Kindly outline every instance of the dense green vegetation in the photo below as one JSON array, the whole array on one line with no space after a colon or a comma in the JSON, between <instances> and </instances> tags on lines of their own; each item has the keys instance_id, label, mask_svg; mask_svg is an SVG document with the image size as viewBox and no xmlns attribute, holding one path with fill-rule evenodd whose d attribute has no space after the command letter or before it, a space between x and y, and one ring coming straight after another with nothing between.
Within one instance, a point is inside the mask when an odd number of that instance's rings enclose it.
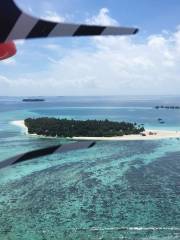
<instances>
[{"instance_id":1,"label":"dense green vegetation","mask_svg":"<svg viewBox=\"0 0 180 240\"><path fill-rule=\"evenodd\" d=\"M87 121L60 119L53 118L49 118L45 117L47 118L39 118L35 119L29 118L25 120L25 125L27 126L29 134L35 134L47 136L70 137L76 136L77 137L81 136L88 137L103 137L119 136L133 134L138 134L144 131L144 127L143 126L139 126L138 127L136 123L120 122L115 122L107 120L102 121L100 120L85 120Z\"/></svg>"}]
</instances>

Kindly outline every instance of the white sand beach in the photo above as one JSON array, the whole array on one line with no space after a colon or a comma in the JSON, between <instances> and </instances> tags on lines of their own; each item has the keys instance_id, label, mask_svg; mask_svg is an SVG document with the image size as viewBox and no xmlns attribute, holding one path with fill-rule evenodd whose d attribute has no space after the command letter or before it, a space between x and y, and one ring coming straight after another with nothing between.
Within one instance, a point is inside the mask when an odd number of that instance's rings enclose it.
<instances>
[{"instance_id":1,"label":"white sand beach","mask_svg":"<svg viewBox=\"0 0 180 240\"><path fill-rule=\"evenodd\" d=\"M116 136L112 137L74 137L69 139L78 140L86 140L103 141L122 141L141 140L156 140L161 139L176 138L180 138L180 131L159 130L148 129L146 129L146 131L141 134L133 135ZM25 126L24 121L25 120L20 120L16 121L12 121L11 124L15 125L21 128L24 133L27 134L28 134L28 128ZM35 135L37 134L32 134Z\"/></svg>"},{"instance_id":2,"label":"white sand beach","mask_svg":"<svg viewBox=\"0 0 180 240\"><path fill-rule=\"evenodd\" d=\"M157 140L161 139L176 138L180 138L180 131L176 131L160 130L145 130L147 131L143 132L143 135L139 134L135 135L126 135L122 136L108 137L73 137L74 140L87 140L104 141L125 141L142 140Z\"/></svg>"},{"instance_id":3,"label":"white sand beach","mask_svg":"<svg viewBox=\"0 0 180 240\"><path fill-rule=\"evenodd\" d=\"M11 121L11 124L17 126L21 128L22 132L25 132L23 133L28 134L28 129L25 125L24 120L19 120L15 121Z\"/></svg>"}]
</instances>

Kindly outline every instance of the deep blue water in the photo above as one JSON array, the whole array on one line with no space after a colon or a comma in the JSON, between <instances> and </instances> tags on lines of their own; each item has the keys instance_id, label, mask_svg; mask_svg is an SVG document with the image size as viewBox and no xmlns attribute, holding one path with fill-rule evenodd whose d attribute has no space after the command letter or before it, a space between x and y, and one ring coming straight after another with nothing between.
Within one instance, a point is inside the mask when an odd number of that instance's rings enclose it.
<instances>
[{"instance_id":1,"label":"deep blue water","mask_svg":"<svg viewBox=\"0 0 180 240\"><path fill-rule=\"evenodd\" d=\"M55 155L38 159L7 168L0 171L0 239L30 239L34 240L49 239L167 239L180 239L180 142L176 139L165 139L167 140L144 141L104 142L98 142L94 148L60 155ZM107 119L119 121L124 120L144 124L146 128L161 129L175 129L180 130L180 110L155 110L156 105L180 105L180 96L162 96L123 96L121 97L45 97L47 102L25 103L21 102L23 97L0 97L0 161L6 158L29 150L61 143L67 143L66 139L54 139L28 136L19 128L10 123L15 120L20 120L30 117L52 116L62 118L87 119ZM165 121L164 125L159 124L157 118L161 118Z\"/></svg>"}]
</instances>

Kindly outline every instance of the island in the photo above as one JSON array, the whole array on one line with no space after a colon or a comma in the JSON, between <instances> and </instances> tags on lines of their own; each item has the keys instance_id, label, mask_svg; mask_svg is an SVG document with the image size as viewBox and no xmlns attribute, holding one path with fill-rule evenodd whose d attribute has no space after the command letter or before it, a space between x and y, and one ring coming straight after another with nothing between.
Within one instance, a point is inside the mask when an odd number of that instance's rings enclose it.
<instances>
[{"instance_id":1,"label":"island","mask_svg":"<svg viewBox=\"0 0 180 240\"><path fill-rule=\"evenodd\" d=\"M66 132L65 136L67 136L66 138L74 141L79 140L83 141L81 140L106 141L132 141L153 140L172 139L176 139L180 142L180 132L178 129L176 130L153 129L147 129L144 131L137 134L136 130L134 134L122 135L124 133L120 130L117 137L117 135L114 136L111 131L111 137L107 136L107 137L103 136L99 137L87 136L72 137L68 136L67 132ZM32 124L32 128L31 127L32 121L28 119L26 120L16 120L10 122L10 124L14 125L16 127L20 128L22 133L26 135L27 134L32 137L45 137L51 138L51 135L47 130L49 130L47 126L45 124L42 132L42 126L40 122L34 126ZM53 130L54 134L52 136L54 137L58 137L56 134L56 130ZM138 126L139 131L141 131L139 128L143 126L141 125L139 126ZM137 127L137 124L134 123L134 126ZM56 128L56 125L54 125L54 128ZM44 120L44 124L47 122L45 121ZM46 132L45 135L42 134ZM102 136L102 131L101 134Z\"/></svg>"},{"instance_id":2,"label":"island","mask_svg":"<svg viewBox=\"0 0 180 240\"><path fill-rule=\"evenodd\" d=\"M135 123L123 122L118 122L106 120L88 120L84 121L82 120L78 120L70 119L72 120L64 119L60 119L54 118L45 117L41 118L29 118L24 120L25 125L27 128L29 134L33 134L50 137L70 137L68 138L77 137L111 137L127 135L137 135L143 133L145 130L143 126Z\"/></svg>"},{"instance_id":3,"label":"island","mask_svg":"<svg viewBox=\"0 0 180 240\"><path fill-rule=\"evenodd\" d=\"M34 99L31 99L27 98L29 99L24 99L21 101L26 102L44 102L46 100L44 99L36 99L38 98Z\"/></svg>"},{"instance_id":4,"label":"island","mask_svg":"<svg viewBox=\"0 0 180 240\"><path fill-rule=\"evenodd\" d=\"M180 106L166 106L160 105L162 106L155 106L155 109L171 109L169 110L176 109L174 110L180 109Z\"/></svg>"}]
</instances>

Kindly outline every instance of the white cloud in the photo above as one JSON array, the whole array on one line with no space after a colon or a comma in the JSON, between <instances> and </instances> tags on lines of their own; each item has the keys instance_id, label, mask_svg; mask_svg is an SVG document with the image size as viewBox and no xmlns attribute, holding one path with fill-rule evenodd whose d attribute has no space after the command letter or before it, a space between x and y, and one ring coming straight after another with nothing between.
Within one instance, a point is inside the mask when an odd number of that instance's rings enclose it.
<instances>
[{"instance_id":1,"label":"white cloud","mask_svg":"<svg viewBox=\"0 0 180 240\"><path fill-rule=\"evenodd\" d=\"M15 42L16 46L21 46L25 44L25 40L16 40Z\"/></svg>"},{"instance_id":2,"label":"white cloud","mask_svg":"<svg viewBox=\"0 0 180 240\"><path fill-rule=\"evenodd\" d=\"M86 21L88 24L103 25L118 25L118 22L114 19L109 16L109 10L107 8L104 8L100 9L100 10L97 16L93 16L93 17L87 19Z\"/></svg>"},{"instance_id":3,"label":"white cloud","mask_svg":"<svg viewBox=\"0 0 180 240\"><path fill-rule=\"evenodd\" d=\"M65 18L64 17L59 15L56 11L53 11L47 10L43 16L42 17L42 18L50 21L59 22L64 22L65 20Z\"/></svg>"},{"instance_id":4,"label":"white cloud","mask_svg":"<svg viewBox=\"0 0 180 240\"><path fill-rule=\"evenodd\" d=\"M117 38L113 37L105 38L96 38L93 42L96 51L91 52L84 50L75 50L70 53L50 67L51 76L56 82L60 81L60 84L63 89L68 89L72 87L79 93L86 94L126 94L168 94L179 93L180 87L180 70L179 66L180 62L180 52L177 50L180 48L180 44L177 40L177 36L180 32L178 31L167 36L151 36L144 41L144 43L134 43L133 38Z\"/></svg>"},{"instance_id":5,"label":"white cloud","mask_svg":"<svg viewBox=\"0 0 180 240\"><path fill-rule=\"evenodd\" d=\"M158 35L152 35L140 42L134 41L134 36L130 37L105 37L91 39L91 50L87 48L67 49L67 53L60 57L58 55L62 46L53 45L46 46L50 49L56 49L57 55L55 59L50 56L47 60L50 63L47 70L46 67L43 72L33 73L29 73L28 77L13 82L15 91L17 91L20 85L23 90L28 89L28 94L36 94L41 95L45 94L52 95L103 95L108 94L110 95L117 94L179 94L180 88L180 30L178 27L175 33L163 32ZM108 9L101 9L96 18L95 16L91 19L91 23L98 24L112 24L117 22L109 16ZM30 84L31 89L28 88Z\"/></svg>"},{"instance_id":6,"label":"white cloud","mask_svg":"<svg viewBox=\"0 0 180 240\"><path fill-rule=\"evenodd\" d=\"M48 59L51 63L58 64L58 61L53 58L49 57L48 58Z\"/></svg>"},{"instance_id":7,"label":"white cloud","mask_svg":"<svg viewBox=\"0 0 180 240\"><path fill-rule=\"evenodd\" d=\"M16 62L14 58L9 58L2 61L3 66L4 65L11 65L11 66L16 64Z\"/></svg>"},{"instance_id":8,"label":"white cloud","mask_svg":"<svg viewBox=\"0 0 180 240\"><path fill-rule=\"evenodd\" d=\"M56 51L59 49L59 45L55 44L46 44L48 45L44 45L44 49L45 48L49 50L53 50Z\"/></svg>"},{"instance_id":9,"label":"white cloud","mask_svg":"<svg viewBox=\"0 0 180 240\"><path fill-rule=\"evenodd\" d=\"M9 84L10 82L8 78L2 75L0 75L0 84Z\"/></svg>"}]
</instances>

